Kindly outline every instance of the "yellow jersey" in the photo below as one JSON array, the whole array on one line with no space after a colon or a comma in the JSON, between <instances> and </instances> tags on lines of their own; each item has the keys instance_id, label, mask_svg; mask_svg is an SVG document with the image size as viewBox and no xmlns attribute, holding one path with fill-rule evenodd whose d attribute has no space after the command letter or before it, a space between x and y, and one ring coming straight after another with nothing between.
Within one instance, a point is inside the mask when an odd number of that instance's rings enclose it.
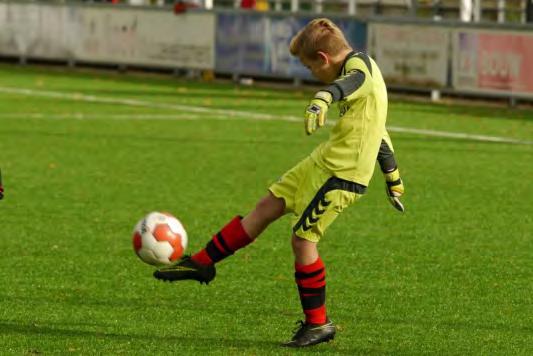
<instances>
[{"instance_id":1,"label":"yellow jersey","mask_svg":"<svg viewBox=\"0 0 533 356\"><path fill-rule=\"evenodd\" d=\"M388 106L387 89L381 73L375 61L364 53L351 52L347 57L344 63L339 77L332 85L325 89L332 92L334 101L338 100L340 115L339 119L332 129L328 140L317 147L311 154L311 158L319 166L329 171L336 177L368 186L374 171L376 161L382 140L384 139L392 146L385 127Z\"/></svg>"}]
</instances>

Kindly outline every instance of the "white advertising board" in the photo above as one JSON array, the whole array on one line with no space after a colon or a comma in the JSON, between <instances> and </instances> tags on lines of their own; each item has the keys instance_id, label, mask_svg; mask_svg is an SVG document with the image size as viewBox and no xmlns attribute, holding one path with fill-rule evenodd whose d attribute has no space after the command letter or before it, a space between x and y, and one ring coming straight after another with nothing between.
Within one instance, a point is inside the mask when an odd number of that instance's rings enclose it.
<instances>
[{"instance_id":1,"label":"white advertising board","mask_svg":"<svg viewBox=\"0 0 533 356\"><path fill-rule=\"evenodd\" d=\"M40 26L40 6L36 4L19 4L15 5L8 3L0 3L0 46L1 52L10 55L26 55L36 44L39 40Z\"/></svg>"},{"instance_id":2,"label":"white advertising board","mask_svg":"<svg viewBox=\"0 0 533 356\"><path fill-rule=\"evenodd\" d=\"M0 55L6 55L130 65L159 66L198 69L213 69L215 60L215 15L211 13L191 13L176 15L169 9L157 10L134 8L114 8L110 6L55 5L19 3L0 3Z\"/></svg>"},{"instance_id":3,"label":"white advertising board","mask_svg":"<svg viewBox=\"0 0 533 356\"><path fill-rule=\"evenodd\" d=\"M370 23L368 46L370 54L376 59L388 84L399 84L407 86L442 87L447 86L448 70L448 63L450 55L450 30L433 26L393 24Z\"/></svg>"},{"instance_id":4,"label":"white advertising board","mask_svg":"<svg viewBox=\"0 0 533 356\"><path fill-rule=\"evenodd\" d=\"M214 35L215 19L214 15L205 13L175 15L170 11L154 11L138 9L123 9L119 11L107 8L82 8L78 15L78 19L76 57L91 61L146 65L176 66L190 68L206 69L214 67Z\"/></svg>"}]
</instances>

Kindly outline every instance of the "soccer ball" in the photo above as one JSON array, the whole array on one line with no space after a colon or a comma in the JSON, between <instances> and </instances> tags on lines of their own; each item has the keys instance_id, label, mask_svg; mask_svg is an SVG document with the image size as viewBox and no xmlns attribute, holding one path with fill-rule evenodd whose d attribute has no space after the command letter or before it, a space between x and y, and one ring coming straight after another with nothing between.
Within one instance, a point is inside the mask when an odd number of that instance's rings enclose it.
<instances>
[{"instance_id":1,"label":"soccer ball","mask_svg":"<svg viewBox=\"0 0 533 356\"><path fill-rule=\"evenodd\" d=\"M169 213L151 212L137 223L133 232L133 246L136 253L143 262L153 265L168 265L182 257L187 245L187 234L183 226L180 221Z\"/></svg>"}]
</instances>

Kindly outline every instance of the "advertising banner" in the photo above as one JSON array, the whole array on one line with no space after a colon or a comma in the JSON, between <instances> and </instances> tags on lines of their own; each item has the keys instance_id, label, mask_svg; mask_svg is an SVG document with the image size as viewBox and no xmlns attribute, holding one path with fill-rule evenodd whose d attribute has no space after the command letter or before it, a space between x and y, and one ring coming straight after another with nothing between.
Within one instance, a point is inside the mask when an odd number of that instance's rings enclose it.
<instances>
[{"instance_id":1,"label":"advertising banner","mask_svg":"<svg viewBox=\"0 0 533 356\"><path fill-rule=\"evenodd\" d=\"M220 72L264 76L272 76L286 78L312 79L311 75L307 69L299 63L298 59L290 55L289 48L290 41L294 35L310 21L312 17L287 16L271 14L240 14L222 13L217 16L216 47L216 70ZM356 20L338 19L333 19L336 24L343 30L352 46L359 50L366 50L366 24Z\"/></svg>"},{"instance_id":2,"label":"advertising banner","mask_svg":"<svg viewBox=\"0 0 533 356\"><path fill-rule=\"evenodd\" d=\"M421 86L435 88L447 86L448 74L448 64L450 56L450 30L433 26L411 25L372 23L369 27L369 52L377 61L388 84L398 84L406 86Z\"/></svg>"},{"instance_id":3,"label":"advertising banner","mask_svg":"<svg viewBox=\"0 0 533 356\"><path fill-rule=\"evenodd\" d=\"M266 58L267 54L267 49L264 40L268 18L261 14L251 14L248 15L219 14L217 18L216 42L216 69L220 71L231 73L235 72L246 73L257 73L268 72Z\"/></svg>"},{"instance_id":4,"label":"advertising banner","mask_svg":"<svg viewBox=\"0 0 533 356\"><path fill-rule=\"evenodd\" d=\"M70 59L74 57L74 52L71 43L75 43L76 38L71 37L75 34L69 29L72 29L74 24L70 21L72 10L65 6L55 7L57 6L39 6L39 9L35 11L38 15L39 20L33 25L36 31L33 42L26 52L27 57L51 58L56 59Z\"/></svg>"},{"instance_id":5,"label":"advertising banner","mask_svg":"<svg viewBox=\"0 0 533 356\"><path fill-rule=\"evenodd\" d=\"M167 10L156 11L138 8L119 8L99 6L29 4L31 3L0 3L0 55L6 55L26 57L131 65L156 66L197 69L214 69L215 14L211 13L188 13L177 16Z\"/></svg>"},{"instance_id":6,"label":"advertising banner","mask_svg":"<svg viewBox=\"0 0 533 356\"><path fill-rule=\"evenodd\" d=\"M454 33L453 86L459 90L477 91L495 93L512 93L524 96L533 96L533 71L529 68L533 62L533 34L524 32L509 32L482 30L459 30Z\"/></svg>"},{"instance_id":7,"label":"advertising banner","mask_svg":"<svg viewBox=\"0 0 533 356\"><path fill-rule=\"evenodd\" d=\"M36 45L39 39L40 27L40 6L36 4L20 4L16 5L4 3L0 3L0 53L8 55L27 55Z\"/></svg>"},{"instance_id":8,"label":"advertising banner","mask_svg":"<svg viewBox=\"0 0 533 356\"><path fill-rule=\"evenodd\" d=\"M87 61L108 62L129 64L169 66L198 69L208 69L214 67L214 37L215 15L207 13L185 14L177 16L169 11L153 11L138 9L128 9L96 8L88 7L79 9L77 14L76 29L78 41L76 48L76 57Z\"/></svg>"}]
</instances>

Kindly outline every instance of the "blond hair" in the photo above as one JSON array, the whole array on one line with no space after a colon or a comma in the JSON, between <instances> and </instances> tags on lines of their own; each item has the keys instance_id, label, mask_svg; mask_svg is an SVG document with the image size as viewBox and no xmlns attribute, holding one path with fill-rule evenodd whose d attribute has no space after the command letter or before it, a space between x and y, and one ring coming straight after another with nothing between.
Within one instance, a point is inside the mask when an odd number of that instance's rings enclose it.
<instances>
[{"instance_id":1,"label":"blond hair","mask_svg":"<svg viewBox=\"0 0 533 356\"><path fill-rule=\"evenodd\" d=\"M293 56L304 57L313 60L317 59L319 51L334 55L343 50L351 48L340 28L327 18L319 18L311 21L293 37L290 43L290 52Z\"/></svg>"}]
</instances>

